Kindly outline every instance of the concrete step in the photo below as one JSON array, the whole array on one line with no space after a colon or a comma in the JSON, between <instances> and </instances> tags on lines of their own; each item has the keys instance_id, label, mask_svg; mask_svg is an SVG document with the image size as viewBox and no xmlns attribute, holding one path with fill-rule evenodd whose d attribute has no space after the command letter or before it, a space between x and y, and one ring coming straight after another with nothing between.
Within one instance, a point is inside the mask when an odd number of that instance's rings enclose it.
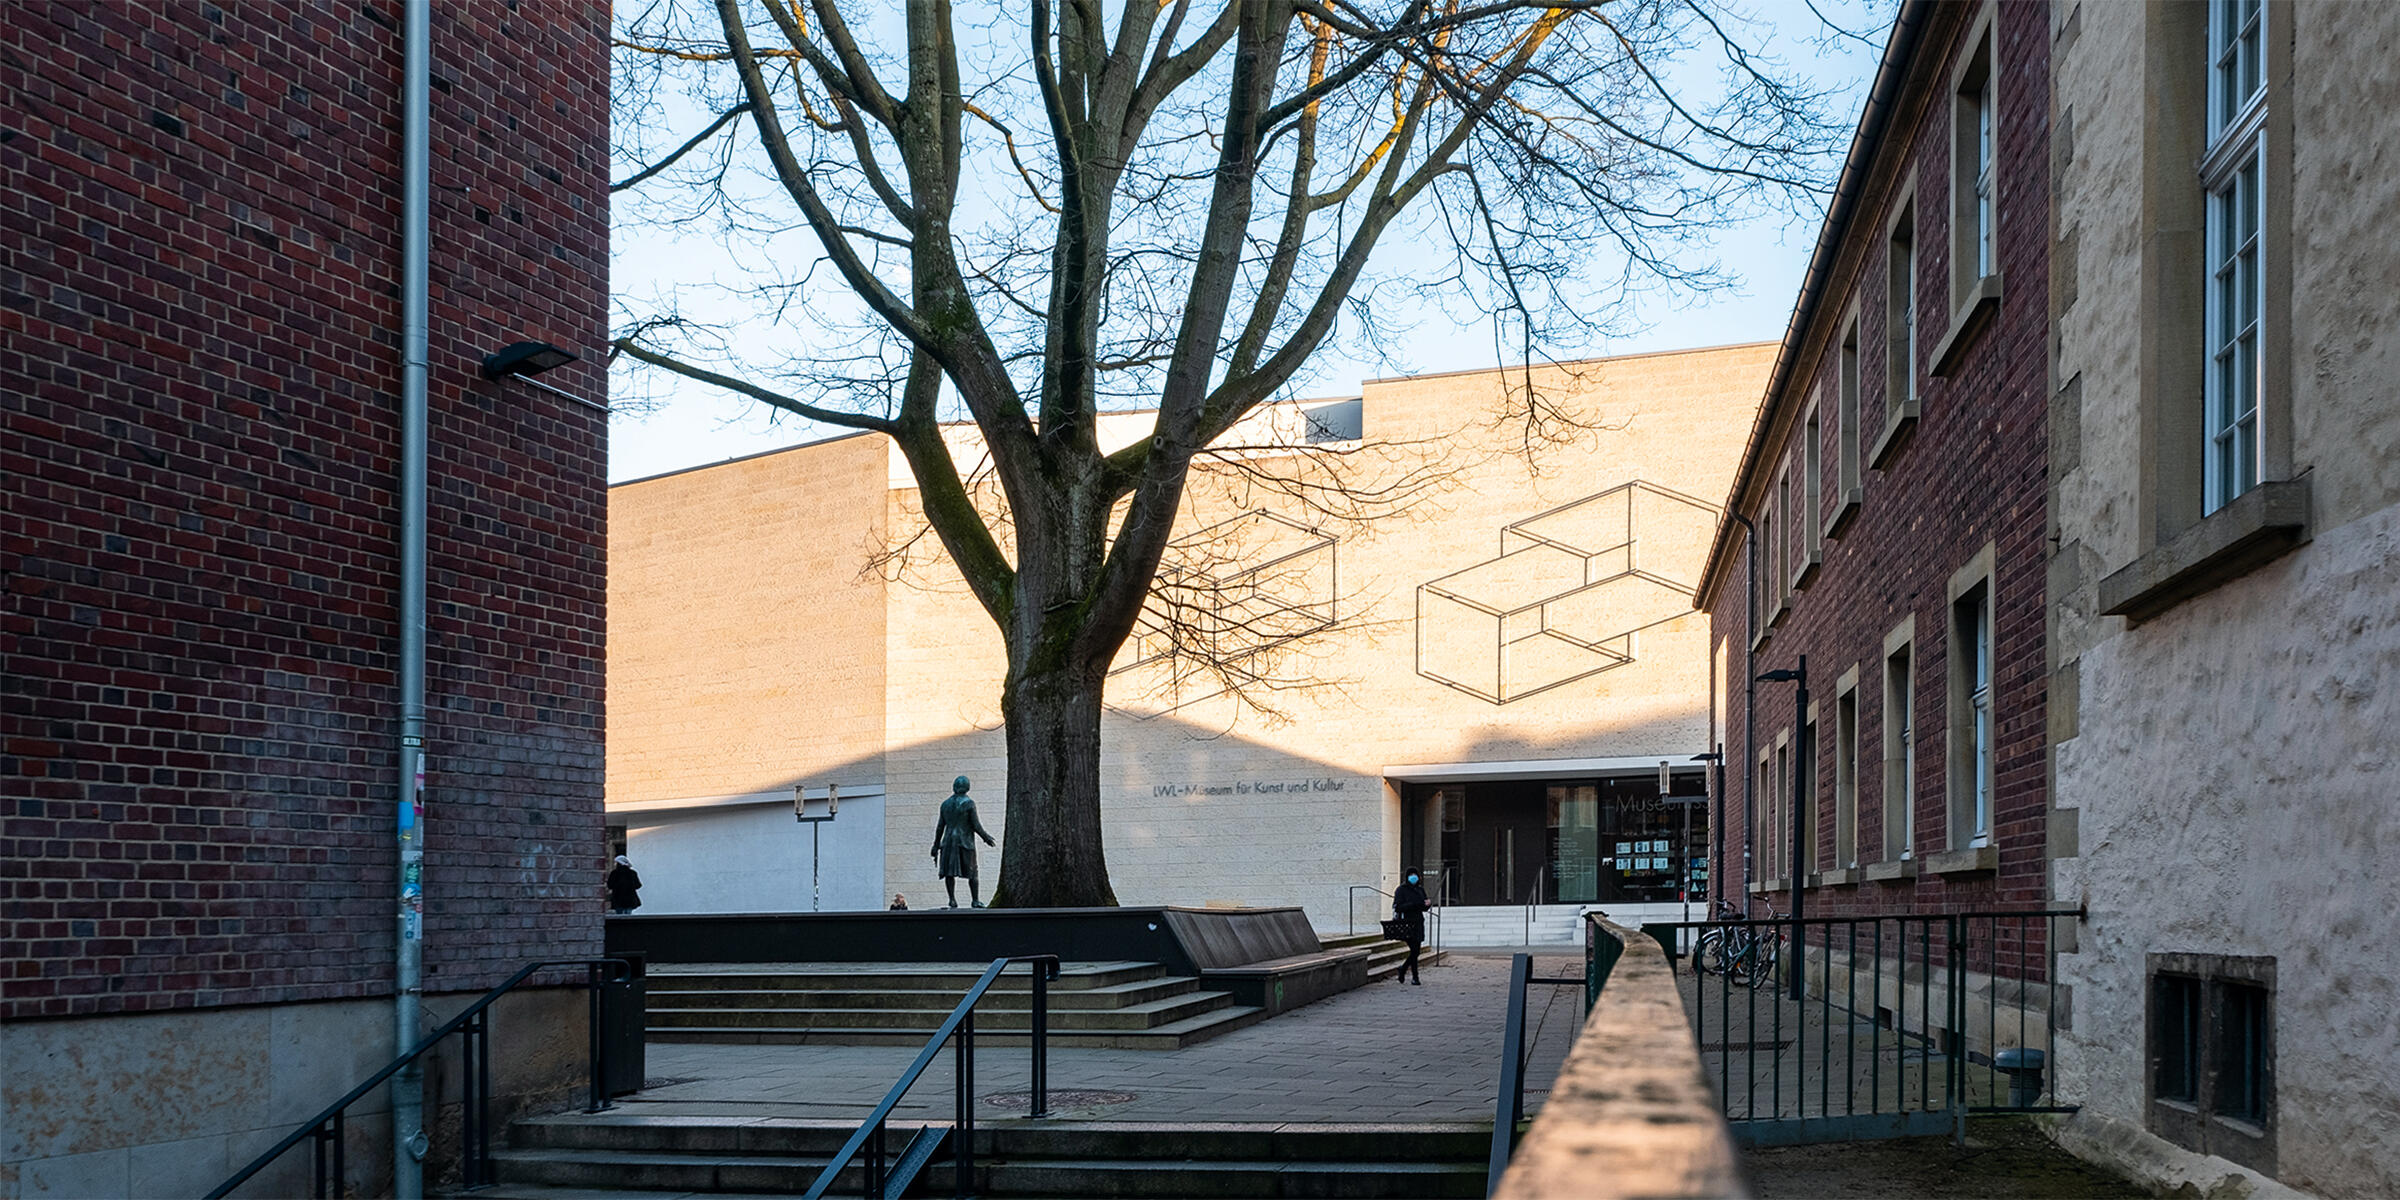
<instances>
[{"instance_id":1,"label":"concrete step","mask_svg":"<svg viewBox=\"0 0 2400 1200\"><path fill-rule=\"evenodd\" d=\"M1008 1118L980 1122L977 1146L982 1157L1025 1159L1132 1159L1179 1161L1193 1158L1346 1161L1439 1162L1479 1158L1489 1150L1488 1122L1414 1122L1401 1126L1368 1123L1063 1121ZM570 1113L519 1120L511 1128L511 1145L519 1149L604 1150L631 1153L751 1154L824 1157L834 1152L855 1129L853 1122L820 1118L774 1118L657 1116L613 1110L597 1114ZM925 1121L891 1122L890 1141L903 1144Z\"/></svg>"},{"instance_id":2,"label":"concrete step","mask_svg":"<svg viewBox=\"0 0 2400 1200\"><path fill-rule=\"evenodd\" d=\"M1049 1033L1053 1047L1140 1050L1173 1050L1265 1020L1268 1010L1258 1006L1230 1005L1145 1029L1074 1029L1054 1024ZM820 1027L803 1024L739 1027L698 1027L664 1026L653 1023L646 1031L648 1039L659 1042L761 1044L870 1045L923 1045L929 1030L880 1027ZM982 1047L1022 1047L1030 1044L1030 1033L1007 1031L986 1033L979 1029L976 1042Z\"/></svg>"},{"instance_id":3,"label":"concrete step","mask_svg":"<svg viewBox=\"0 0 2400 1200\"><path fill-rule=\"evenodd\" d=\"M1367 978L1370 983L1387 980L1397 973L1408 954L1405 943L1383 937L1379 932L1329 936L1319 935L1326 950L1338 950L1363 948L1369 951ZM1429 946L1424 949L1420 959L1420 966L1431 966L1444 957L1443 952Z\"/></svg>"},{"instance_id":4,"label":"concrete step","mask_svg":"<svg viewBox=\"0 0 2400 1200\"><path fill-rule=\"evenodd\" d=\"M1412 1197L1481 1195L1488 1129L1467 1121L1398 1125L1255 1123L1192 1124L1003 1120L979 1127L974 1188L982 1195L1072 1197ZM512 1149L494 1154L499 1185L475 1194L484 1197L617 1196L797 1193L807 1186L855 1127L843 1122L817 1119L678 1118L606 1113L565 1115L520 1121L511 1130ZM947 1150L928 1167L913 1194L942 1194L954 1179ZM836 1190L857 1191L863 1172L853 1165L842 1173ZM893 1126L894 1152L918 1126Z\"/></svg>"},{"instance_id":5,"label":"concrete step","mask_svg":"<svg viewBox=\"0 0 2400 1200\"><path fill-rule=\"evenodd\" d=\"M607 1189L640 1192L804 1193L826 1164L827 1157L751 1154L689 1154L581 1149L512 1149L493 1152L493 1174L503 1186L529 1184L568 1189ZM834 1191L857 1195L864 1186L864 1167L854 1164L838 1175Z\"/></svg>"},{"instance_id":6,"label":"concrete step","mask_svg":"<svg viewBox=\"0 0 2400 1200\"><path fill-rule=\"evenodd\" d=\"M681 991L713 989L758 990L850 990L854 991L947 990L959 995L977 981L989 964L959 963L915 964L891 963L823 964L677 964L652 966L647 974L650 988ZM1060 978L1048 982L1050 992L1102 988L1164 977L1167 970L1159 963L1121 961L1062 964ZM1030 993L1031 983L1027 968L1013 968L990 989L993 994Z\"/></svg>"},{"instance_id":7,"label":"concrete step","mask_svg":"<svg viewBox=\"0 0 2400 1200\"><path fill-rule=\"evenodd\" d=\"M1152 1160L995 1161L984 1171L981 1195L1063 1197L1483 1197L1486 1168L1475 1163L1336 1163L1269 1160L1192 1161L1170 1164Z\"/></svg>"},{"instance_id":8,"label":"concrete step","mask_svg":"<svg viewBox=\"0 0 2400 1200\"><path fill-rule=\"evenodd\" d=\"M707 986L690 988L682 978L654 976L646 997L650 1010L709 1007L862 1009L871 1008L951 1010L965 993L967 985L951 988L912 987L881 989L857 988L853 989ZM1199 981L1192 977L1161 977L1102 986L1053 989L1047 995L1051 1010L1119 1008L1167 998L1197 990ZM1031 990L994 987L979 1006L979 1011L1030 1010Z\"/></svg>"},{"instance_id":9,"label":"concrete step","mask_svg":"<svg viewBox=\"0 0 2400 1200\"><path fill-rule=\"evenodd\" d=\"M651 1029L791 1027L795 1026L932 1031L948 1017L950 1009L909 1008L743 1007L716 1006L654 1009L648 1014ZM1147 1029L1232 1005L1232 994L1220 991L1188 991L1181 995L1113 1008L1051 1010L1048 1014L1050 1031L1134 1030ZM979 1005L974 1016L978 1035L1002 1031L1031 1031L1031 1009L991 1008Z\"/></svg>"}]
</instances>

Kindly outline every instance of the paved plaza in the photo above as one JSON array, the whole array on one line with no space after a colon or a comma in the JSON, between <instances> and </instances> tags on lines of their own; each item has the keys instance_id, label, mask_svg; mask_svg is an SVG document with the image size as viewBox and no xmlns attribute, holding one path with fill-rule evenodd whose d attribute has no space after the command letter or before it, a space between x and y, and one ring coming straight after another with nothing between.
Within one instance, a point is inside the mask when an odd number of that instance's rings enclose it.
<instances>
[{"instance_id":1,"label":"paved plaza","mask_svg":"<svg viewBox=\"0 0 2400 1200\"><path fill-rule=\"evenodd\" d=\"M1491 1119L1499 1076L1510 954L1457 952L1424 972L1424 986L1377 982L1184 1049L1166 1052L1052 1048L1049 1084L1054 1093L1113 1093L1053 1107L1056 1116L1080 1120L1158 1122L1416 1122ZM861 1118L881 1098L919 1051L914 1047L652 1043L647 1050L647 1077L670 1082L648 1088L618 1105L625 1117ZM1580 987L1535 985L1528 994L1527 1109L1538 1110L1582 1018ZM1022 1048L978 1047L975 1084L981 1120L1022 1116L1030 1053ZM953 1056L945 1050L895 1111L898 1119L946 1119L953 1108ZM1536 977L1580 976L1580 959L1542 956L1533 964Z\"/></svg>"}]
</instances>

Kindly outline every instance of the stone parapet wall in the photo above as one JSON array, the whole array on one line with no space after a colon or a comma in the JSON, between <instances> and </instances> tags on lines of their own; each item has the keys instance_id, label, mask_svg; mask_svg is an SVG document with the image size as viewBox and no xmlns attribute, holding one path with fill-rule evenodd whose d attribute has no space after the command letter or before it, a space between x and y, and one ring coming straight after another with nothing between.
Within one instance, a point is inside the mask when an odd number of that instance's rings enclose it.
<instances>
[{"instance_id":1,"label":"stone parapet wall","mask_svg":"<svg viewBox=\"0 0 2400 1200\"><path fill-rule=\"evenodd\" d=\"M1629 927L1602 925L1624 948L1532 1125L1522 1139L1494 1196L1499 1200L1742 1197L1749 1193L1740 1176L1733 1142L1709 1084L1668 960L1655 940Z\"/></svg>"}]
</instances>

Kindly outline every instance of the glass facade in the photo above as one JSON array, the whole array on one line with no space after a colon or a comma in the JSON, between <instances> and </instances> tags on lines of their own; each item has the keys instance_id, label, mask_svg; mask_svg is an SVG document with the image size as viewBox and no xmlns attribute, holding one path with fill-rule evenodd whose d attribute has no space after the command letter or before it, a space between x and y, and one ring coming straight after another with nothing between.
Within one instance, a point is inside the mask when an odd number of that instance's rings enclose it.
<instances>
[{"instance_id":1,"label":"glass facade","mask_svg":"<svg viewBox=\"0 0 2400 1200\"><path fill-rule=\"evenodd\" d=\"M1677 772L1668 795L1660 796L1654 775L1569 780L1409 786L1411 818L1403 832L1405 864L1422 867L1437 902L1464 905L1543 903L1667 903L1707 897L1708 810L1702 773Z\"/></svg>"}]
</instances>

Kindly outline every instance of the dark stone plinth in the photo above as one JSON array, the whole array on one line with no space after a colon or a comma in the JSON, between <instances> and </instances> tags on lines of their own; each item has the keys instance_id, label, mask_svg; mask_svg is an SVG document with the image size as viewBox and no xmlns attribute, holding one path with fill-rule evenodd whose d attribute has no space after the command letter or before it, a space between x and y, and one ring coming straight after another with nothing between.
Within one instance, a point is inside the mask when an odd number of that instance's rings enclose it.
<instances>
[{"instance_id":1,"label":"dark stone plinth","mask_svg":"<svg viewBox=\"0 0 2400 1200\"><path fill-rule=\"evenodd\" d=\"M1161 906L1063 909L946 909L817 913L640 915L610 917L606 925L608 951L640 951L650 964L764 962L985 962L998 957L1050 953L1069 961L1135 961L1160 963L1181 975L1321 953L1323 949L1301 908L1210 909Z\"/></svg>"}]
</instances>

